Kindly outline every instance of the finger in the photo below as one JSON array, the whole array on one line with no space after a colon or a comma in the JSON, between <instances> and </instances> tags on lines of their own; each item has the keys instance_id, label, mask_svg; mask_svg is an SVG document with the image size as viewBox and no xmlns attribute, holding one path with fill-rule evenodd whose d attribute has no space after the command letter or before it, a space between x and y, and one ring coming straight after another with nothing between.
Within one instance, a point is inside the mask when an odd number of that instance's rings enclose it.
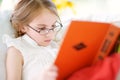
<instances>
[{"instance_id":1,"label":"finger","mask_svg":"<svg viewBox=\"0 0 120 80\"><path fill-rule=\"evenodd\" d=\"M58 71L58 70L57 66L53 65L48 69L51 71Z\"/></svg>"},{"instance_id":2,"label":"finger","mask_svg":"<svg viewBox=\"0 0 120 80\"><path fill-rule=\"evenodd\" d=\"M58 75L58 73L56 72L48 72L47 75L49 78L50 79L56 79Z\"/></svg>"}]
</instances>

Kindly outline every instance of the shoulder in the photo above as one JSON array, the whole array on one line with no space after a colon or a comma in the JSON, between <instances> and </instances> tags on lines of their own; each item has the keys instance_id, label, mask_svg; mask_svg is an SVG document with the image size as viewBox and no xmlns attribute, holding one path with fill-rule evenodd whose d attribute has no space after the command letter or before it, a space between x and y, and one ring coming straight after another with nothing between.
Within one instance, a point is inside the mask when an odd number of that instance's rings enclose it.
<instances>
[{"instance_id":1,"label":"shoulder","mask_svg":"<svg viewBox=\"0 0 120 80\"><path fill-rule=\"evenodd\" d=\"M16 62L14 61L18 62L23 63L23 58L20 51L14 47L12 46L8 48L7 51L7 60L12 61L13 61Z\"/></svg>"},{"instance_id":2,"label":"shoulder","mask_svg":"<svg viewBox=\"0 0 120 80\"><path fill-rule=\"evenodd\" d=\"M23 61L20 51L13 47L9 47L7 51L6 64L7 78L12 80L16 80L19 79L20 80L21 78L21 76L22 72L21 74L23 63Z\"/></svg>"},{"instance_id":3,"label":"shoulder","mask_svg":"<svg viewBox=\"0 0 120 80\"><path fill-rule=\"evenodd\" d=\"M9 47L8 46L7 53L13 55L11 54L16 55L17 55L21 56L21 52L13 46Z\"/></svg>"}]
</instances>

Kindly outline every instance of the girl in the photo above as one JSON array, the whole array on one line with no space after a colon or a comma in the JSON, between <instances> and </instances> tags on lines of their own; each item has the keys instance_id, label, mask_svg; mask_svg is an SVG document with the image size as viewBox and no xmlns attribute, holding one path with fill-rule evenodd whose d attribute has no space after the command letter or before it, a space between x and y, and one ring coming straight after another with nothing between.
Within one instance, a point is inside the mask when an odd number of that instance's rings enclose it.
<instances>
[{"instance_id":1,"label":"girl","mask_svg":"<svg viewBox=\"0 0 120 80\"><path fill-rule=\"evenodd\" d=\"M7 73L7 80L55 80L57 76L57 69L55 65L51 66L49 66L53 63L56 56L57 48L56 50L57 46L56 43L53 41L54 37L59 30L60 30L62 26L59 19L56 9L55 5L50 1L52 0L21 0L17 5L10 20L12 25L15 30L16 38L14 39L7 37L6 42L8 48L7 53L6 63Z\"/></svg>"}]
</instances>

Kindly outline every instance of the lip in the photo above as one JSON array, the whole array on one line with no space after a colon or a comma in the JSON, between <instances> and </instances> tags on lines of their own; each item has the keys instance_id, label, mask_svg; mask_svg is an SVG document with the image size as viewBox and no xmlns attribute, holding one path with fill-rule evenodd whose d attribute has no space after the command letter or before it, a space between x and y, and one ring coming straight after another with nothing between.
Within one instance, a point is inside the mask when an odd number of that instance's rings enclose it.
<instances>
[{"instance_id":1,"label":"lip","mask_svg":"<svg viewBox=\"0 0 120 80\"><path fill-rule=\"evenodd\" d=\"M44 40L44 42L50 42L52 40Z\"/></svg>"}]
</instances>

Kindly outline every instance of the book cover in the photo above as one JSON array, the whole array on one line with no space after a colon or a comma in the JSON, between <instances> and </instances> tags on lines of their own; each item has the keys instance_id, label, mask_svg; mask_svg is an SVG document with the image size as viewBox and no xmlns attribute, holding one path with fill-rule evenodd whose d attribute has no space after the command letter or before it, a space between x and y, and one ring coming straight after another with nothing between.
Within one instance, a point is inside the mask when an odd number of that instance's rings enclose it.
<instances>
[{"instance_id":1,"label":"book cover","mask_svg":"<svg viewBox=\"0 0 120 80\"><path fill-rule=\"evenodd\" d=\"M56 57L55 65L57 65L58 69L58 80L64 80L68 78L71 74L80 69L87 66L90 66L93 62L98 53L98 51L100 48L101 44L103 44L103 41L106 36L107 33L111 26L111 24L107 23L96 22L82 21L72 21L66 33L63 41L59 51L58 54L57 59ZM112 36L116 36L115 38L117 37L117 34L115 34ZM110 33L111 36L113 33ZM113 26L114 27L116 28L117 27ZM113 40L112 41L116 40L115 39ZM112 39L111 37L110 39ZM112 44L113 46L113 43Z\"/></svg>"}]
</instances>

